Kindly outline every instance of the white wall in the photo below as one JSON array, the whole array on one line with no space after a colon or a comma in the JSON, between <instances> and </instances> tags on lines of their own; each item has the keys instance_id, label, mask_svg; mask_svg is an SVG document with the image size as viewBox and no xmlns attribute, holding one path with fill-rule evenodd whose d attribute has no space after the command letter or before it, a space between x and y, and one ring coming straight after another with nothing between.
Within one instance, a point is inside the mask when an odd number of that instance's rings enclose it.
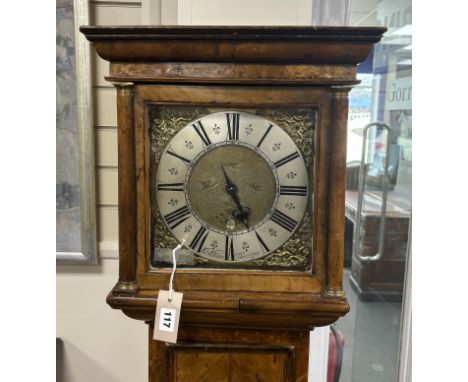
<instances>
[{"instance_id":1,"label":"white wall","mask_svg":"<svg viewBox=\"0 0 468 382\"><path fill-rule=\"evenodd\" d=\"M56 335L63 340L62 369L56 381L63 382L147 382L147 327L145 323L128 318L122 312L111 309L105 302L106 296L118 280L117 161L117 133L115 89L103 79L108 72L108 64L97 57L93 50L92 61L94 106L95 111L94 122L96 149L96 165L97 201L99 265L95 267L57 266L56 281ZM141 24L142 14L140 0L98 0L90 2L90 25L130 25Z\"/></svg>"},{"instance_id":2,"label":"white wall","mask_svg":"<svg viewBox=\"0 0 468 382\"><path fill-rule=\"evenodd\" d=\"M178 0L178 24L181 25L311 25L312 15L312 0L238 0L234 1L230 0Z\"/></svg>"},{"instance_id":3,"label":"white wall","mask_svg":"<svg viewBox=\"0 0 468 382\"><path fill-rule=\"evenodd\" d=\"M71 382L144 382L148 381L147 366L148 353L147 348L147 326L144 322L133 320L127 317L120 311L111 309L105 302L106 296L117 280L118 268L118 261L110 259L104 259L98 267L63 266L58 268L56 283L57 292L56 303L57 336L63 340L62 371L56 381Z\"/></svg>"}]
</instances>

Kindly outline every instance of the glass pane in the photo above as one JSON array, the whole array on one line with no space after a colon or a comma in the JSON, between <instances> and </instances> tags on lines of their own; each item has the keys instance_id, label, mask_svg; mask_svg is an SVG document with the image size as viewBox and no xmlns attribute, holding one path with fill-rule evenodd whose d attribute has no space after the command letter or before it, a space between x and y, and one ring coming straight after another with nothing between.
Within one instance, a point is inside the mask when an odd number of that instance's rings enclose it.
<instances>
[{"instance_id":1,"label":"glass pane","mask_svg":"<svg viewBox=\"0 0 468 382\"><path fill-rule=\"evenodd\" d=\"M369 58L358 69L361 82L350 94L350 104L348 126L348 141L346 195L345 269L344 286L352 311L335 325L344 337L343 362L339 382L365 382L396 381L398 368L402 302L411 210L412 116L411 95L412 60L411 0L351 0L349 20L353 26L384 25L389 29L382 42L377 45ZM384 122L389 128L374 126L369 128L365 139L365 125L377 121ZM360 171L362 177L361 188L359 179ZM359 191L363 197L360 205Z\"/></svg>"},{"instance_id":2,"label":"glass pane","mask_svg":"<svg viewBox=\"0 0 468 382\"><path fill-rule=\"evenodd\" d=\"M150 150L152 222L152 248L151 263L154 268L172 267L172 249L177 244L174 237L181 242L184 238L191 250L181 249L178 253L177 267L186 268L257 269L283 271L306 271L312 268L312 206L305 197L312 186L308 176L314 164L314 142L317 111L309 108L236 108L235 113L219 107L149 105L148 110L150 141ZM238 144L227 147L225 141L228 132L228 115L236 116L238 124ZM223 190L227 178L239 192L239 199L235 203L227 192ZM303 156L303 164L292 167L286 153L300 152ZM264 216L271 210L274 203L281 215L274 213L269 221ZM258 143L261 138L263 142L261 150L254 151L248 148ZM175 137L168 143L167 134L158 133L169 129ZM280 176L289 181L289 186L279 186ZM273 170L273 163L284 163L279 171ZM284 189L282 196L276 197L276 188ZM290 199L291 195L301 195L305 198ZM299 217L303 222L295 230ZM184 179L188 179L186 188L182 187ZM282 232L278 231L278 224L285 228ZM239 218L240 213L245 214L244 218Z\"/></svg>"}]
</instances>

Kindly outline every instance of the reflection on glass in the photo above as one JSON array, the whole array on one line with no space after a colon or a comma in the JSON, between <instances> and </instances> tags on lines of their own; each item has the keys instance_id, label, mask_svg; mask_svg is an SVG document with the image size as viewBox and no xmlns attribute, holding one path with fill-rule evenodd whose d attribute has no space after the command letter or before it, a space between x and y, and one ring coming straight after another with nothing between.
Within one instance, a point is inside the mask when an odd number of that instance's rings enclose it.
<instances>
[{"instance_id":1,"label":"reflection on glass","mask_svg":"<svg viewBox=\"0 0 468 382\"><path fill-rule=\"evenodd\" d=\"M398 367L402 297L403 291L411 210L412 118L412 20L410 0L350 0L350 26L385 25L388 31L381 43L376 46L371 56L358 68L361 84L350 92L348 131L346 198L345 266L344 286L352 311L335 325L343 335L345 342L340 382L396 382ZM379 230L382 220L381 211L384 198L384 183L387 183L387 201L385 205L385 228L383 238L383 252L380 259L363 261L362 256L372 256L379 252ZM362 164L364 180L362 204L361 229L356 233L359 175ZM363 141L363 129L369 122L380 121L390 125L389 135L381 128L370 128L367 139ZM366 158L361 164L361 154L364 149Z\"/></svg>"}]
</instances>

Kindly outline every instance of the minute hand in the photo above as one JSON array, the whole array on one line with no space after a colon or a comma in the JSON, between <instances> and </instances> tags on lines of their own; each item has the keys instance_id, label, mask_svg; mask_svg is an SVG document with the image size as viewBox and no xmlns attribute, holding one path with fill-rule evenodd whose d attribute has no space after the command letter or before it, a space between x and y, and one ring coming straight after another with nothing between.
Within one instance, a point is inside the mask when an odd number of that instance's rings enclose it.
<instances>
[{"instance_id":1,"label":"minute hand","mask_svg":"<svg viewBox=\"0 0 468 382\"><path fill-rule=\"evenodd\" d=\"M225 171L223 165L222 167L222 171L223 171L226 183L226 187L225 189L228 194L229 194L236 204L238 208L238 209L242 210L242 205L241 207L240 201L237 194L237 187L230 179Z\"/></svg>"},{"instance_id":2,"label":"minute hand","mask_svg":"<svg viewBox=\"0 0 468 382\"><path fill-rule=\"evenodd\" d=\"M240 200L237 193L237 187L230 179L225 171L223 166L221 166L223 171L226 182L226 186L225 190L231 197L235 203L238 209L238 213L233 213L233 216L241 221L245 224L247 228L249 228L247 223L250 212L250 208L246 207L242 207Z\"/></svg>"}]
</instances>

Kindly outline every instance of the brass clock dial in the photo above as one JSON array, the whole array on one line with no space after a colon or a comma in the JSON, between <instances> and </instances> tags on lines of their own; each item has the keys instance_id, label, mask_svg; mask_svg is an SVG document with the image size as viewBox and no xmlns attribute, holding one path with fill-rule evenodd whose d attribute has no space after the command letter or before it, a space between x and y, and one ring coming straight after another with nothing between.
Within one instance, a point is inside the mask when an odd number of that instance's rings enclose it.
<instances>
[{"instance_id":1,"label":"brass clock dial","mask_svg":"<svg viewBox=\"0 0 468 382\"><path fill-rule=\"evenodd\" d=\"M171 140L161 156L156 177L157 203L162 219L178 241L186 240L186 246L204 258L224 262L244 262L261 258L282 246L293 234L300 224L306 210L309 193L309 184L306 166L302 154L289 135L279 126L260 116L241 111L223 111L210 114L192 122L180 130Z\"/></svg>"}]
</instances>

